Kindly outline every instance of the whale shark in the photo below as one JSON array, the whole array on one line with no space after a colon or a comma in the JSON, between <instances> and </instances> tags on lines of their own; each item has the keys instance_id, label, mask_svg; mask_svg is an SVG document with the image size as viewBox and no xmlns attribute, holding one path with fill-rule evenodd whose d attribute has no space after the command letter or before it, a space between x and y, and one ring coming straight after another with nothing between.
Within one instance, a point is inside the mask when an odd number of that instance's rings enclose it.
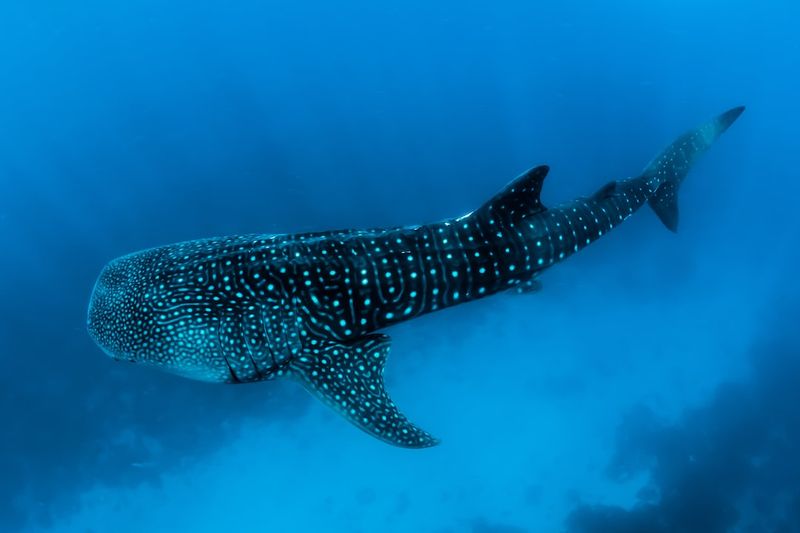
<instances>
[{"instance_id":1,"label":"whale shark","mask_svg":"<svg viewBox=\"0 0 800 533\"><path fill-rule=\"evenodd\" d=\"M695 160L739 117L745 107L737 107L684 134L653 159L638 176L606 183L592 194L549 208L539 198L549 166L537 166L523 173L480 207L462 216L430 224L379 229L355 229L281 235L254 234L195 240L140 251L111 261L102 270L92 292L88 309L88 332L111 358L149 365L193 379L233 384L265 381L281 377L294 379L364 432L393 445L420 449L438 444L438 439L414 424L396 406L385 389L383 375L391 341L384 329L400 322L505 291L530 292L540 289L540 274L604 236L647 203L669 230L678 231L678 189Z\"/></svg>"}]
</instances>

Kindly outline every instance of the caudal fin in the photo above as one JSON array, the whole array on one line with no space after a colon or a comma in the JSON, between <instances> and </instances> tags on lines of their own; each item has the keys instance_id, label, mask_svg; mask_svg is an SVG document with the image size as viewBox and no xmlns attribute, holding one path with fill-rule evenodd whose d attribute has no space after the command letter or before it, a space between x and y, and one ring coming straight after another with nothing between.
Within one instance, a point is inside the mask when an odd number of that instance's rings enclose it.
<instances>
[{"instance_id":1,"label":"caudal fin","mask_svg":"<svg viewBox=\"0 0 800 533\"><path fill-rule=\"evenodd\" d=\"M707 151L711 145L741 114L745 109L744 105L729 110L710 121L684 134L677 139L653 160L645 169L642 175L645 179L648 186L654 192L648 202L664 225L673 232L677 231L679 214L678 210L677 195L681 183L698 157Z\"/></svg>"}]
</instances>

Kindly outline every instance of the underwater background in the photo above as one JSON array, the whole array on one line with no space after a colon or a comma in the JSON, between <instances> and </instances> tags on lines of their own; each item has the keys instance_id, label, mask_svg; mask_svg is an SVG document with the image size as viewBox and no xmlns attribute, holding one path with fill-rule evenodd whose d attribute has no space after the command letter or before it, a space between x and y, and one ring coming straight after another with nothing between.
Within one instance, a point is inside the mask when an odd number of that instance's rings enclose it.
<instances>
[{"instance_id":1,"label":"underwater background","mask_svg":"<svg viewBox=\"0 0 800 533\"><path fill-rule=\"evenodd\" d=\"M800 3L785 1L436 2L413 0L398 2L281 0L74 2L7 0L0 5L0 418L0 531L107 531L586 532L800 532L800 310L798 193L800 58ZM672 235L646 207L613 233L542 276L543 290L531 295L500 295L395 326L386 376L389 391L413 421L443 440L441 446L419 451L394 448L365 435L289 381L237 386L205 384L110 360L86 333L86 306L95 278L107 260L143 248L207 236L407 225L434 221L472 211L527 167L551 164L542 199L549 205L593 192L609 180L635 175L677 135L740 103L749 109L696 166L681 189L681 231Z\"/></svg>"}]
</instances>

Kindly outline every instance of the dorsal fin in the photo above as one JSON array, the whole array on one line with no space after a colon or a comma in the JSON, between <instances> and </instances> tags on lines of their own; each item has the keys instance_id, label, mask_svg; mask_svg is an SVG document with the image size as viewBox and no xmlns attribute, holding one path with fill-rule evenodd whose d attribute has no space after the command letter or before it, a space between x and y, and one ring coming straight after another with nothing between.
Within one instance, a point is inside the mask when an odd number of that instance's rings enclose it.
<instances>
[{"instance_id":1,"label":"dorsal fin","mask_svg":"<svg viewBox=\"0 0 800 533\"><path fill-rule=\"evenodd\" d=\"M423 448L436 445L438 441L428 433L411 423L398 409L387 393L384 387L383 373L390 346L389 336L375 334L366 336L352 343L346 344L324 341L319 344L320 348L310 353L304 353L292 362L292 372L310 392L332 407L352 423L371 435L396 446L410 448Z\"/></svg>"},{"instance_id":2,"label":"dorsal fin","mask_svg":"<svg viewBox=\"0 0 800 533\"><path fill-rule=\"evenodd\" d=\"M496 217L503 220L510 220L515 221L527 215L543 211L547 209L541 204L540 196L543 182L549 171L549 166L541 165L528 170L516 178L477 211L481 216Z\"/></svg>"},{"instance_id":3,"label":"dorsal fin","mask_svg":"<svg viewBox=\"0 0 800 533\"><path fill-rule=\"evenodd\" d=\"M592 197L593 200L601 200L606 199L613 195L616 190L617 186L617 181L611 181L599 189Z\"/></svg>"}]
</instances>

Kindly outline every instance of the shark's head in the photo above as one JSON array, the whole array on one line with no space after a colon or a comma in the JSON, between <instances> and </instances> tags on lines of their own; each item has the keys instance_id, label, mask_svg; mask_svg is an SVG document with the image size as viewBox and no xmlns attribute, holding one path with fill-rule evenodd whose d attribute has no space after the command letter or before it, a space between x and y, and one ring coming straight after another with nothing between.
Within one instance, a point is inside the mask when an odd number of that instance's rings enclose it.
<instances>
[{"instance_id":1,"label":"shark's head","mask_svg":"<svg viewBox=\"0 0 800 533\"><path fill-rule=\"evenodd\" d=\"M185 251L177 247L164 247L128 255L112 261L100 273L90 299L87 320L88 331L99 346L114 359L146 364L188 377L209 381L224 380L228 375L219 354L218 327L211 299L198 287L205 271L196 272L183 261Z\"/></svg>"},{"instance_id":2,"label":"shark's head","mask_svg":"<svg viewBox=\"0 0 800 533\"><path fill-rule=\"evenodd\" d=\"M146 301L153 289L155 280L152 269L153 252L148 251L130 255L111 261L100 273L91 296L88 310L87 325L89 333L96 342L108 355L118 360L137 361L141 359L152 341L151 334L155 321L154 310Z\"/></svg>"}]
</instances>

